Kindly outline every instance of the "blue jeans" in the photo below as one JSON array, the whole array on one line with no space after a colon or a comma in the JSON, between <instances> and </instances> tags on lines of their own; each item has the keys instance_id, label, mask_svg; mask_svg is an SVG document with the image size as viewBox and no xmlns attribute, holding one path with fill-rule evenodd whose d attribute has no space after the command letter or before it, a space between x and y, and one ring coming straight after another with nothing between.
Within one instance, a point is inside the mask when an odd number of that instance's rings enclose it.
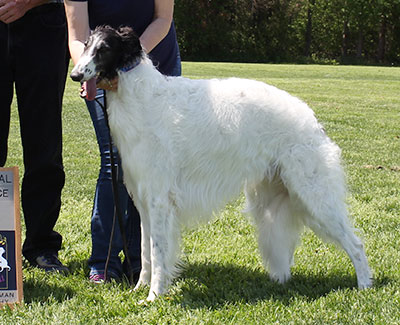
<instances>
[{"instance_id":1,"label":"blue jeans","mask_svg":"<svg viewBox=\"0 0 400 325\"><path fill-rule=\"evenodd\" d=\"M112 189L111 168L109 145L109 131L103 113L101 106L95 101L86 101L94 127L100 151L101 162L100 171L96 187L91 223L92 245L92 252L89 262L92 274L104 272L113 220L114 208L114 202ZM121 209L124 209L124 227L126 232L128 249L133 273L139 272L141 268L140 253L141 253L140 244L140 216L128 194L122 180L122 169L116 147L113 148L118 170L118 191ZM119 255L123 248L122 238L118 222L116 222L110 258L107 271L109 275L118 278L124 274L128 276L129 272L126 259L122 265ZM181 60L179 52L177 54L175 67L170 71L169 75L173 76L177 76L181 75ZM98 88L96 97L104 106L104 91Z\"/></svg>"},{"instance_id":2,"label":"blue jeans","mask_svg":"<svg viewBox=\"0 0 400 325\"><path fill-rule=\"evenodd\" d=\"M109 146L109 132L101 106L95 101L86 101L87 106L93 123L99 147L101 164L95 192L94 202L91 221L92 251L89 261L89 265L91 269L91 273L100 273L104 272L109 246L110 237L113 223L114 209L114 202L112 186L110 153ZM117 150L114 146L113 150L117 166L119 204L123 211L124 227L126 233L129 256L131 263L133 273L140 272L140 219L139 214L127 192L122 180L122 171ZM118 220L116 220L115 228L110 258L108 266L108 274L114 277L119 278L124 274L128 275L129 271L126 259L122 265L119 254L123 249L123 243ZM104 106L104 91L98 88L96 97Z\"/></svg>"}]
</instances>

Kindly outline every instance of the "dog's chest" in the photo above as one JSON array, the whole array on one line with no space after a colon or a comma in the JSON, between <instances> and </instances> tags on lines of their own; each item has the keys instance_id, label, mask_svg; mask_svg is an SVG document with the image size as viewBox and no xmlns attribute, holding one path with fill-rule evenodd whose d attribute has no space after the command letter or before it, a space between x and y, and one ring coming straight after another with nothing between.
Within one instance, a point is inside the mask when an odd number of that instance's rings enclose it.
<instances>
[{"instance_id":1,"label":"dog's chest","mask_svg":"<svg viewBox=\"0 0 400 325\"><path fill-rule=\"evenodd\" d=\"M161 123L153 119L153 121L145 114L140 114L133 108L122 107L120 102L116 101L109 103L109 122L112 136L120 154L123 165L126 165L133 177L137 180L141 178L149 177L149 173L153 173L160 168L161 162L167 165L168 156L166 152L168 147L168 138L165 134L164 128Z\"/></svg>"}]
</instances>

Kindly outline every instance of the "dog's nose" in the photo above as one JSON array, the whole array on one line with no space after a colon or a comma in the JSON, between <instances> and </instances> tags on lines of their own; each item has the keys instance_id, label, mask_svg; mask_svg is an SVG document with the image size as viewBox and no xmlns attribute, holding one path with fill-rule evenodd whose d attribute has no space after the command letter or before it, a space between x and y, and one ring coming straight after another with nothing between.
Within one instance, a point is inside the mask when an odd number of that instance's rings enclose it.
<instances>
[{"instance_id":1,"label":"dog's nose","mask_svg":"<svg viewBox=\"0 0 400 325\"><path fill-rule=\"evenodd\" d=\"M83 78L83 73L77 72L75 72L73 71L70 76L73 81L81 81Z\"/></svg>"}]
</instances>

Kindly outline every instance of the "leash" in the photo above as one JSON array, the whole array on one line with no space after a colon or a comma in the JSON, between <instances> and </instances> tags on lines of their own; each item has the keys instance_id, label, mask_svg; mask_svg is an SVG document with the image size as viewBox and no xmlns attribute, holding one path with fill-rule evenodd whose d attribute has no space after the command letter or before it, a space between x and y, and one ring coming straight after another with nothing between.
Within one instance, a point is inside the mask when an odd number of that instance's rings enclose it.
<instances>
[{"instance_id":1,"label":"leash","mask_svg":"<svg viewBox=\"0 0 400 325\"><path fill-rule=\"evenodd\" d=\"M113 237L114 239L116 219L118 219L121 235L123 243L123 250L128 267L128 272L129 282L134 286L133 278L133 274L132 265L130 260L128 247L126 238L126 234L123 221L122 212L119 200L118 185L118 170L115 162L115 158L113 148L113 142L110 129L109 124L107 109L106 93L107 92L103 91L103 96L104 106L96 95L95 100L102 109L104 117L109 133L109 143L110 159L111 167L112 187L114 203L114 209L113 222L110 237L108 252L105 267L104 275L106 281L107 277L108 266L111 255L112 245Z\"/></svg>"}]
</instances>

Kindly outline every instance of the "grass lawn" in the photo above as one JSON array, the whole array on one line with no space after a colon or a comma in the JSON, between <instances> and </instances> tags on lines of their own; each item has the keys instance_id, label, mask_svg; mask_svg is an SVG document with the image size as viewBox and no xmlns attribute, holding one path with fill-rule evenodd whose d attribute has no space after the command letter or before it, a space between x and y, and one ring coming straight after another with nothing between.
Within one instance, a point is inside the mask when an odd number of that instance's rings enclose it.
<instances>
[{"instance_id":1,"label":"grass lawn","mask_svg":"<svg viewBox=\"0 0 400 325\"><path fill-rule=\"evenodd\" d=\"M400 324L400 68L337 66L205 63L183 62L183 75L192 78L203 78L236 76L261 80L286 90L310 104L329 135L342 149L349 182L349 205L351 216L364 239L367 254L375 279L374 288L361 291L357 289L354 269L346 254L330 244L324 243L308 230L304 233L301 244L296 251L292 278L285 286L271 282L261 263L252 226L240 212L243 205L243 197L231 203L215 221L195 231L185 231L183 243L184 272L174 283L169 294L146 306L136 304L147 296L147 290L132 292L127 284L114 282L103 285L89 284L87 262L90 252L90 214L99 164L98 149L89 115L83 102L78 96L78 85L68 79L64 102L64 160L67 179L63 194L62 211L56 228L64 237L63 249L60 253L61 258L70 268L73 274L66 276L45 274L24 264L24 303L12 310L7 307L0 311L0 324L273 324ZM10 151L7 166L20 166L22 176L23 169L16 107L14 103L9 143Z\"/></svg>"}]
</instances>

